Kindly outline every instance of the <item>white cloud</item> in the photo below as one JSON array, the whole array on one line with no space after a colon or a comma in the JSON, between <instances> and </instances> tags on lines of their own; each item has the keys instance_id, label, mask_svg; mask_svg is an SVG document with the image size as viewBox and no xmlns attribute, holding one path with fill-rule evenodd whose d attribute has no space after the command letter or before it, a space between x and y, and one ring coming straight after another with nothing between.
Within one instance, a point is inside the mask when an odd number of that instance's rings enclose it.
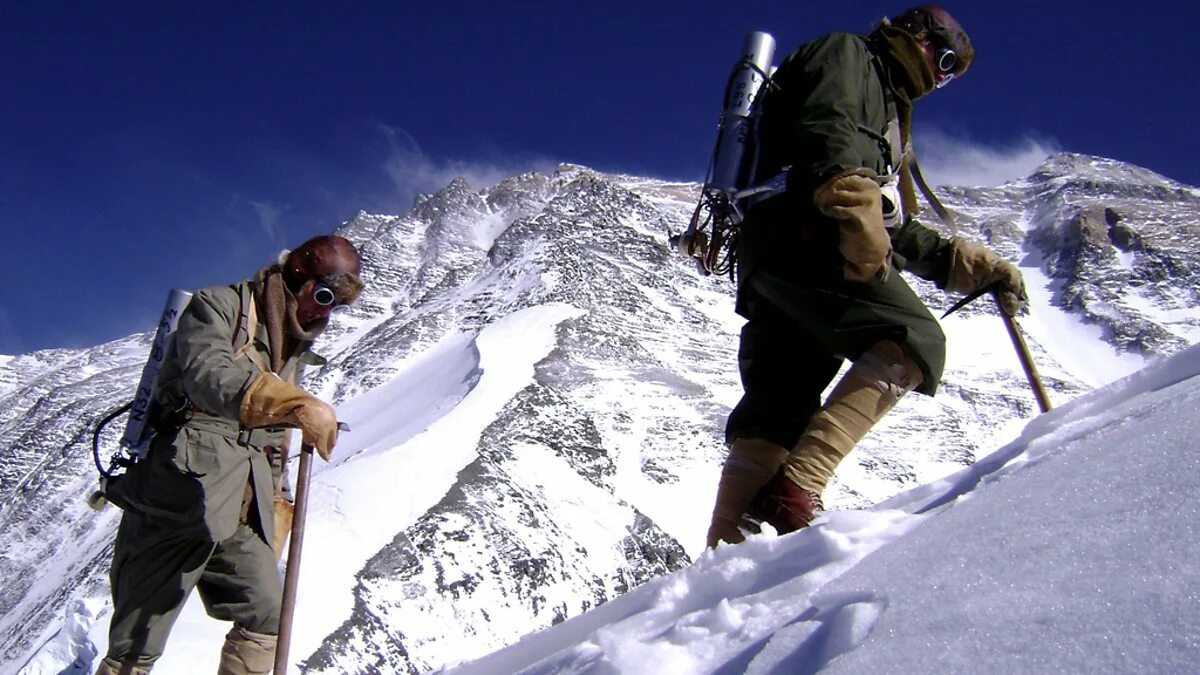
<instances>
[{"instance_id":1,"label":"white cloud","mask_svg":"<svg viewBox=\"0 0 1200 675\"><path fill-rule=\"evenodd\" d=\"M268 239L274 242L276 239L276 225L287 207L281 207L268 202L252 201L250 202L258 217L259 222Z\"/></svg>"},{"instance_id":2,"label":"white cloud","mask_svg":"<svg viewBox=\"0 0 1200 675\"><path fill-rule=\"evenodd\" d=\"M1000 146L982 144L937 130L916 132L914 144L923 174L931 186L950 185L977 187L994 186L1030 175L1051 153L1058 151L1057 143L1052 140L1029 137Z\"/></svg>"},{"instance_id":3,"label":"white cloud","mask_svg":"<svg viewBox=\"0 0 1200 675\"><path fill-rule=\"evenodd\" d=\"M533 170L551 171L559 162L544 158L498 158L494 160L472 160L434 159L425 154L412 136L402 129L378 123L377 128L389 140L390 152L383 168L392 181L399 197L409 205L416 195L433 193L443 188L455 178L462 177L475 189L487 188L508 177Z\"/></svg>"}]
</instances>

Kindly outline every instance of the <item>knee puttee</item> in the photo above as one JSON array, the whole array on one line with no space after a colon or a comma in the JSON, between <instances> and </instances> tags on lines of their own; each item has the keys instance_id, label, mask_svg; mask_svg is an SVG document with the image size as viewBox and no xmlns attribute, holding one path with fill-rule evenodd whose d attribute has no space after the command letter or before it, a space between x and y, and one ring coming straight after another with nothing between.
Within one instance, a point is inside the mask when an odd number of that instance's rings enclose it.
<instances>
[{"instance_id":1,"label":"knee puttee","mask_svg":"<svg viewBox=\"0 0 1200 675\"><path fill-rule=\"evenodd\" d=\"M898 399L908 392L917 388L925 378L917 363L905 353L899 344L891 341L882 341L874 345L860 356L854 363L847 375L859 378L893 398Z\"/></svg>"}]
</instances>

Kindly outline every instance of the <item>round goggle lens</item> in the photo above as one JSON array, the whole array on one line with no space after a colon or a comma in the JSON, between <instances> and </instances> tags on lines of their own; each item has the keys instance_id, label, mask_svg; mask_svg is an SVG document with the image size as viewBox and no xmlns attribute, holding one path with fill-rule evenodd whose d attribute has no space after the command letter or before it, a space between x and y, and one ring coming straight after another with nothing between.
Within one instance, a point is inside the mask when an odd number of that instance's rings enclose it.
<instances>
[{"instance_id":1,"label":"round goggle lens","mask_svg":"<svg viewBox=\"0 0 1200 675\"><path fill-rule=\"evenodd\" d=\"M957 63L957 57L954 51L948 48L944 48L938 51L937 60L937 66L942 73L951 73L954 69Z\"/></svg>"},{"instance_id":2,"label":"round goggle lens","mask_svg":"<svg viewBox=\"0 0 1200 675\"><path fill-rule=\"evenodd\" d=\"M313 291L313 299L318 305L325 306L330 306L336 303L336 294L330 288L320 283Z\"/></svg>"}]
</instances>

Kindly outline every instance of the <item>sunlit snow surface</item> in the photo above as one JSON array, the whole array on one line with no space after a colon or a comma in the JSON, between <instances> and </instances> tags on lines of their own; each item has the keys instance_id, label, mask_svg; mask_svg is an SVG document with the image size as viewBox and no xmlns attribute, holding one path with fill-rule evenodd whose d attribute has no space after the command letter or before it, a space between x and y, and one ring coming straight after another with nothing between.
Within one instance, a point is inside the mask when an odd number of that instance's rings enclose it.
<instances>
[{"instance_id":1,"label":"sunlit snow surface","mask_svg":"<svg viewBox=\"0 0 1200 675\"><path fill-rule=\"evenodd\" d=\"M964 471L904 493L872 509L828 513L810 529L779 538L769 532L703 555L690 568L651 582L595 610L528 637L488 657L446 671L455 675L507 673L654 673L1083 672L1196 672L1200 665L1200 519L1200 455L1195 450L1200 421L1200 347L1195 347L1039 417L1013 442Z\"/></svg>"},{"instance_id":2,"label":"sunlit snow surface","mask_svg":"<svg viewBox=\"0 0 1200 675\"><path fill-rule=\"evenodd\" d=\"M454 673L643 673L650 662L656 673L954 672L999 671L1189 672L1200 666L1200 570L1192 563L1200 554L1200 457L1194 450L1200 424L1200 345L1057 408L1029 424L1015 441L956 474L910 490L870 509L830 512L809 530L778 538L770 532L703 555L689 568L643 585L622 597L475 662L447 671ZM368 423L346 437L339 460L317 472L308 536L318 543L306 549L293 654L306 654L345 612L346 586L374 547L371 494L387 488L396 471L421 470L436 484L438 472L455 470L466 458L440 455L436 450L444 434L473 434L503 393L518 385L547 345L548 331L570 311L554 307L523 313L484 332L474 345L460 341L434 348L425 366L437 366L447 385L479 379L468 392L426 380L428 428L373 435ZM194 601L183 615L159 670L170 673L213 673L224 626L206 617ZM76 623L23 672L60 673L64 654L103 653L107 615L96 616L99 602L77 607ZM447 399L472 398L480 400L443 417L431 414ZM523 351L492 352L488 343L521 334ZM347 412L388 414L388 406L366 397ZM371 453L408 437L409 449L389 459ZM425 504L416 496L412 504L380 516L390 519L419 513Z\"/></svg>"}]
</instances>

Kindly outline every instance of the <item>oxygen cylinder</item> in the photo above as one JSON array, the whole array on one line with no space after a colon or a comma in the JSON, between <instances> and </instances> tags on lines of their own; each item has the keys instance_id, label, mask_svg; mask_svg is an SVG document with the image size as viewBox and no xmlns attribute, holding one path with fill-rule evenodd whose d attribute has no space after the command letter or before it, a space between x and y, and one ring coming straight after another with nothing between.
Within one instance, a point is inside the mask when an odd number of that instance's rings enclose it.
<instances>
[{"instance_id":1,"label":"oxygen cylinder","mask_svg":"<svg viewBox=\"0 0 1200 675\"><path fill-rule=\"evenodd\" d=\"M745 39L740 57L733 69L726 92L717 148L713 162L712 178L706 187L731 194L741 188L745 187L751 179L753 152L750 151L754 132L754 103L771 69L776 43L771 34L756 31L748 34Z\"/></svg>"},{"instance_id":2,"label":"oxygen cylinder","mask_svg":"<svg viewBox=\"0 0 1200 675\"><path fill-rule=\"evenodd\" d=\"M173 288L169 293L151 348L149 357L143 369L134 400L131 405L125 430L120 443L134 457L139 460L144 457L148 444L147 427L157 386L158 375L166 355L170 337L175 332L180 315L192 298L192 292Z\"/></svg>"}]
</instances>

